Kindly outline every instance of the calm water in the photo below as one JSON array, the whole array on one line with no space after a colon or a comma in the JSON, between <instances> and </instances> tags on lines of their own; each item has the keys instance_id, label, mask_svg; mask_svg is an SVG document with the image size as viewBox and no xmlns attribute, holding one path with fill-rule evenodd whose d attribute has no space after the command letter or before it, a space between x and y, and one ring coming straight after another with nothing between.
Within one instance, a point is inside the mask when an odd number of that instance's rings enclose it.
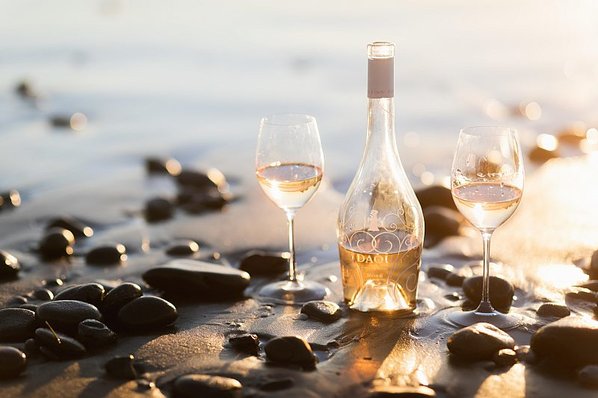
<instances>
[{"instance_id":1,"label":"calm water","mask_svg":"<svg viewBox=\"0 0 598 398\"><path fill-rule=\"evenodd\" d=\"M329 176L344 178L353 175L363 149L366 119L366 42L379 39L395 41L398 47L396 67L397 123L400 152L414 182L424 169L433 171L439 179L447 171L458 129L465 125L500 123L514 125L522 131L526 144L532 143L537 132L553 132L576 120L598 125L598 3L591 1L388 1L348 2L332 1L281 2L277 1L58 1L0 1L0 189L17 188L30 195L139 170L141 157L150 154L169 154L199 166L218 166L229 174L244 175L251 171L258 119L264 114L289 111L312 113L319 120ZM86 129L79 133L53 128L47 121L48 115L82 111L90 118ZM44 95L35 107L14 95L14 86L25 77ZM542 110L538 120L530 120L515 112L520 103L536 101Z\"/></svg>"}]
</instances>

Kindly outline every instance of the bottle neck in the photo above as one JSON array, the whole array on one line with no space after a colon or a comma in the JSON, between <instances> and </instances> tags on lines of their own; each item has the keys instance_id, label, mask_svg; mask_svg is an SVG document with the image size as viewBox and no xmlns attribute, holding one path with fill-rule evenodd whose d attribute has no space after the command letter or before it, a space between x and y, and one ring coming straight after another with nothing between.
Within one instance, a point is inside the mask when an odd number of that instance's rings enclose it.
<instances>
[{"instance_id":1,"label":"bottle neck","mask_svg":"<svg viewBox=\"0 0 598 398\"><path fill-rule=\"evenodd\" d=\"M366 153L375 152L371 155L378 157L384 156L391 159L394 155L398 160L398 153L394 128L394 98L368 98L368 123L367 132Z\"/></svg>"}]
</instances>

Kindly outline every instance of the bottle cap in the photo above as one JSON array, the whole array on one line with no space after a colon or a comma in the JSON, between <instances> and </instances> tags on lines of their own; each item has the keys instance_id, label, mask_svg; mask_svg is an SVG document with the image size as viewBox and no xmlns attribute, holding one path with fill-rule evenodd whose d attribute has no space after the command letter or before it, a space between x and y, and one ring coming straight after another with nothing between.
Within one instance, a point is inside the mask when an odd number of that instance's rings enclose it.
<instances>
[{"instance_id":1,"label":"bottle cap","mask_svg":"<svg viewBox=\"0 0 598 398\"><path fill-rule=\"evenodd\" d=\"M368 45L368 98L389 98L394 97L394 44L390 42L373 42Z\"/></svg>"}]
</instances>

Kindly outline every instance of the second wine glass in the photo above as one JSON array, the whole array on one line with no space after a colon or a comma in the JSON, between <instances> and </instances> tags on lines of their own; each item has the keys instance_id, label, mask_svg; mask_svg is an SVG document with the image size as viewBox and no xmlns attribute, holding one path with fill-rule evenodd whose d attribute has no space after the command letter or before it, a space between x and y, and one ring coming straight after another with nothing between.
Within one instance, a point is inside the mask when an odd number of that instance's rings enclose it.
<instances>
[{"instance_id":1,"label":"second wine glass","mask_svg":"<svg viewBox=\"0 0 598 398\"><path fill-rule=\"evenodd\" d=\"M516 315L497 312L491 304L489 292L490 278L490 242L494 230L505 222L515 211L522 197L524 178L523 161L516 131L507 127L484 126L461 129L451 171L451 189L453 198L458 209L471 224L481 232L483 243L483 275L480 305L473 311L451 313L448 318L455 323L465 326L480 322L487 322L503 329L513 328L521 321Z\"/></svg>"},{"instance_id":2,"label":"second wine glass","mask_svg":"<svg viewBox=\"0 0 598 398\"><path fill-rule=\"evenodd\" d=\"M303 280L298 276L294 244L294 219L296 212L308 202L318 189L323 175L324 159L316 120L312 116L300 114L281 114L261 118L256 155L256 174L259 184L270 200L285 212L288 221L289 259L289 269L288 280L265 285L259 292L260 296L278 299L288 302L299 303L323 298L330 292L325 286L316 282Z\"/></svg>"}]
</instances>

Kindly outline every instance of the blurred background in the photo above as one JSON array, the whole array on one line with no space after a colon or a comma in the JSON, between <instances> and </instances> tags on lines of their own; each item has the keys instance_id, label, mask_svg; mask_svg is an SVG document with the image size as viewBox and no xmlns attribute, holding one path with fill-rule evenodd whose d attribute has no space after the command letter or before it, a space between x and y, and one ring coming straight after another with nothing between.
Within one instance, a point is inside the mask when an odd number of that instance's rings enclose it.
<instances>
[{"instance_id":1,"label":"blurred background","mask_svg":"<svg viewBox=\"0 0 598 398\"><path fill-rule=\"evenodd\" d=\"M389 40L397 43L396 78L397 130L400 154L414 184L429 184L443 180L448 172L459 128L479 124L508 124L519 128L526 148L534 147L538 134L556 134L572 126L592 136L598 119L598 2L592 0L416 1L246 1L55 0L51 2L21 1L0 1L0 183L3 189L18 188L25 197L84 181L109 179L117 173L137 172L142 165L139 159L149 155L175 156L183 163L220 167L226 174L249 175L253 172L253 159L259 118L265 114L289 111L311 113L318 119L327 162L327 172L343 191L358 165L364 143L366 122L366 43L376 40Z\"/></svg>"}]
</instances>

